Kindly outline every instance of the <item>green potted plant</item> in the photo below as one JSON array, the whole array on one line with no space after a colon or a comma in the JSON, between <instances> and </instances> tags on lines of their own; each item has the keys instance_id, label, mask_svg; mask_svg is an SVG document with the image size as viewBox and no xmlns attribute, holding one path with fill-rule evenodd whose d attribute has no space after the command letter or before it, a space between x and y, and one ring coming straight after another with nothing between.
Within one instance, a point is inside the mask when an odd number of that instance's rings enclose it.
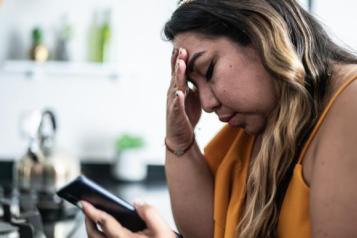
<instances>
[{"instance_id":1,"label":"green potted plant","mask_svg":"<svg viewBox=\"0 0 357 238\"><path fill-rule=\"evenodd\" d=\"M122 133L115 141L115 149L117 153L114 163L113 170L113 176L117 179L121 181L131 181L129 182L142 181L146 176L146 165L142 158L144 157L143 150L145 143L143 137L136 135L128 133Z\"/></svg>"},{"instance_id":2,"label":"green potted plant","mask_svg":"<svg viewBox=\"0 0 357 238\"><path fill-rule=\"evenodd\" d=\"M144 147L144 141L142 137L126 133L123 134L117 138L115 143L116 151L120 153L127 150L136 150Z\"/></svg>"}]
</instances>

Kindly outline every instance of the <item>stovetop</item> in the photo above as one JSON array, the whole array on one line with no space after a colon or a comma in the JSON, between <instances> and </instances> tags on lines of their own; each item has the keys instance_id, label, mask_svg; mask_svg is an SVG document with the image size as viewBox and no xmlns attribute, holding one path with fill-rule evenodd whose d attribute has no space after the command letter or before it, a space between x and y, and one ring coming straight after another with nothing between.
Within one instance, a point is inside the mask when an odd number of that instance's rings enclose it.
<instances>
[{"instance_id":1,"label":"stovetop","mask_svg":"<svg viewBox=\"0 0 357 238\"><path fill-rule=\"evenodd\" d=\"M100 184L114 194L130 202L139 199L158 208L161 214L170 225L176 230L176 228L171 211L170 201L166 183L164 170L163 166L155 165L148 166L148 177L143 183L119 183L109 176L111 165L109 164L86 162L82 162L82 173ZM50 213L51 216L46 216L42 210L41 220L43 233L49 238L87 238L82 212L77 212L72 218L64 219L50 219L53 213ZM13 161L2 161L0 158L0 200L6 199L11 200L12 209L15 214L19 206L15 206L22 196L18 193L12 192L13 176L11 171L13 171ZM0 202L0 238L10 237L13 238L31 238L35 237L32 232L30 236L13 236L9 235L3 236L1 230L6 230L8 235L12 230L18 231L20 227L12 225L8 219L4 219L3 212L3 203ZM30 224L27 218L25 224ZM7 225L11 225L10 232ZM39 208L36 212L40 213ZM22 212L23 216L27 213ZM31 214L36 213L32 211Z\"/></svg>"},{"instance_id":2,"label":"stovetop","mask_svg":"<svg viewBox=\"0 0 357 238\"><path fill-rule=\"evenodd\" d=\"M76 237L75 235L79 225L83 223L83 218L78 208L75 207L57 197L57 195L45 194L36 194L22 191L22 192L15 190L10 187L6 189L0 187L0 237L5 238L9 237L14 238L67 238Z\"/></svg>"}]
</instances>

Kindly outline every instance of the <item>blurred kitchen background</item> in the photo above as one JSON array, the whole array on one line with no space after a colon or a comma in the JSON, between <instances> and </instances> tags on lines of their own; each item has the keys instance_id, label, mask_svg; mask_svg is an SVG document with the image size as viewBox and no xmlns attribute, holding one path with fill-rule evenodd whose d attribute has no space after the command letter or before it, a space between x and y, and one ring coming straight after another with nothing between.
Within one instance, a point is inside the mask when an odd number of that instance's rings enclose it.
<instances>
[{"instance_id":1,"label":"blurred kitchen background","mask_svg":"<svg viewBox=\"0 0 357 238\"><path fill-rule=\"evenodd\" d=\"M0 0L0 183L4 188L0 192L0 198L7 194L12 200L6 204L15 205L12 199L26 196L13 191L13 177L22 169L14 165L26 159L33 160L37 150L42 151L46 157L57 157L51 162L54 170L80 167L80 171L74 169L73 176L84 173L112 191L130 201L136 198L140 198L159 207L164 216L174 228L163 168L164 152L166 91L170 80L170 60L172 45L162 39L162 28L177 5L177 0L4 0ZM353 0L330 1L320 0L305 1L301 0L302 4L309 9L325 24L326 28L339 43L351 49L357 49L356 14L357 2ZM215 115L204 114L196 129L197 140L201 149L223 125ZM46 230L47 237L85 237L82 226L82 234L51 227ZM69 181L69 176L60 181L54 181L53 190ZM53 195L55 192L42 185L38 188L42 193ZM21 189L29 189L31 177L22 176L22 182L28 182ZM56 161L59 153L68 155L62 160ZM58 217L53 220L73 218L73 215ZM2 230L1 215L5 213L0 211L0 238ZM134 152L124 160L124 152ZM46 222L41 210L42 220Z\"/></svg>"},{"instance_id":2,"label":"blurred kitchen background","mask_svg":"<svg viewBox=\"0 0 357 238\"><path fill-rule=\"evenodd\" d=\"M23 114L34 109L51 108L58 116L58 125L57 144L84 160L111 161L115 155L114 141L123 132L138 134L146 139L145 160L151 163L162 163L164 153L163 140L165 133L165 114L166 92L170 78L170 68L169 64L171 45L161 39L161 29L175 7L175 0L137 1L125 0L115 1L111 0L101 1L97 0L53 1L34 0L28 1L3 1L0 11L0 41L2 45L0 52L0 59L2 66L0 73L0 113L1 117L0 126L0 158L18 158L28 143L19 135L19 120ZM49 50L48 63L34 64L28 61L32 42L32 32L35 27L41 28L43 43ZM58 62L56 52L61 32L65 26L71 29L67 40L69 60L64 62ZM212 132L205 135L198 135L202 139L211 137ZM101 54L100 47L107 48ZM107 23L109 29L103 29Z\"/></svg>"},{"instance_id":3,"label":"blurred kitchen background","mask_svg":"<svg viewBox=\"0 0 357 238\"><path fill-rule=\"evenodd\" d=\"M27 146L27 142L21 135L19 123L23 115L34 109L50 108L55 112L58 118L57 144L84 160L111 161L115 155L114 141L123 131L141 135L146 141L146 150L145 159L150 163L162 164L164 152L163 141L165 133L165 114L166 92L170 78L169 60L171 51L171 44L162 40L161 33L164 24L176 6L176 0L155 0L149 1L115 0L2 0L0 7L0 141L0 159L9 159L18 158ZM313 10L337 38L352 48L357 49L356 16L357 2L352 0L330 1L317 0L313 4ZM42 31L42 41L49 51L48 63L36 64L29 60L32 43L32 30L38 26ZM201 146L203 147L220 126L215 115L204 115L196 133ZM102 64L92 53L101 46L93 44L100 35L100 29L107 21L110 29L106 47L110 48L106 54ZM60 55L56 51L61 34L65 34L65 27L69 28L67 47L69 57L68 61L56 61Z\"/></svg>"}]
</instances>

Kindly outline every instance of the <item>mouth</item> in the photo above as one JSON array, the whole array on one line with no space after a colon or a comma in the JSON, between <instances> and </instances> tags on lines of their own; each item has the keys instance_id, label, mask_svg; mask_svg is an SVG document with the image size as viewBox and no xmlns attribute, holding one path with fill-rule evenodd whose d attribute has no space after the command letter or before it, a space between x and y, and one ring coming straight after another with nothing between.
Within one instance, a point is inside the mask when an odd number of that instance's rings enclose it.
<instances>
[{"instance_id":1,"label":"mouth","mask_svg":"<svg viewBox=\"0 0 357 238\"><path fill-rule=\"evenodd\" d=\"M235 114L231 114L233 115L225 116L218 116L220 121L225 122L229 122L231 118L233 118Z\"/></svg>"}]
</instances>

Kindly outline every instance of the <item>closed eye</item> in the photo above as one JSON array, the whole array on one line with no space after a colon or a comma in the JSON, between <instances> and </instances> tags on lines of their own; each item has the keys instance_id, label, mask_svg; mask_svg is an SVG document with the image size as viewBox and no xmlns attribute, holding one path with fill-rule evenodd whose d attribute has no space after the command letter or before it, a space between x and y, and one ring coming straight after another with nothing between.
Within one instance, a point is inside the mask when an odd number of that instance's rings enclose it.
<instances>
[{"instance_id":1,"label":"closed eye","mask_svg":"<svg viewBox=\"0 0 357 238\"><path fill-rule=\"evenodd\" d=\"M206 80L209 81L212 79L213 74L214 70L215 62L213 62L213 59L210 63L210 64L207 69L205 76Z\"/></svg>"}]
</instances>

